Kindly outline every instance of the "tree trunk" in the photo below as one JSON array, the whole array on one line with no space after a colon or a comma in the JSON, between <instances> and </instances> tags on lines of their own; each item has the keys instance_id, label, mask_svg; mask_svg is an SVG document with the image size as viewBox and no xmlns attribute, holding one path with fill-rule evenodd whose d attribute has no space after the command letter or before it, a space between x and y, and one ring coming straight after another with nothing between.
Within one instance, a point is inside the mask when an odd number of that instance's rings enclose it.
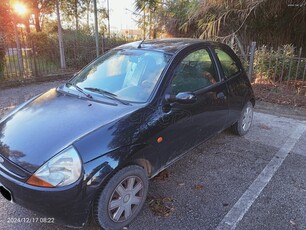
<instances>
[{"instance_id":1,"label":"tree trunk","mask_svg":"<svg viewBox=\"0 0 306 230\"><path fill-rule=\"evenodd\" d=\"M87 1L86 8L87 13L86 11L87 14L86 17L86 22L88 29L89 27L89 23L90 9L90 1Z\"/></svg>"},{"instance_id":2,"label":"tree trunk","mask_svg":"<svg viewBox=\"0 0 306 230\"><path fill-rule=\"evenodd\" d=\"M25 25L25 29L28 34L30 33L30 25L29 20L24 20L23 24Z\"/></svg>"},{"instance_id":3,"label":"tree trunk","mask_svg":"<svg viewBox=\"0 0 306 230\"><path fill-rule=\"evenodd\" d=\"M36 32L41 32L40 20L39 19L40 12L39 8L38 3L33 7L35 7L34 12L35 26Z\"/></svg>"},{"instance_id":4,"label":"tree trunk","mask_svg":"<svg viewBox=\"0 0 306 230\"><path fill-rule=\"evenodd\" d=\"M4 35L1 31L0 34L0 79L3 75L4 69L5 68L6 58L5 60L6 53L4 41Z\"/></svg>"},{"instance_id":5,"label":"tree trunk","mask_svg":"<svg viewBox=\"0 0 306 230\"><path fill-rule=\"evenodd\" d=\"M79 29L79 24L78 9L78 0L75 0L74 5L75 3L74 8L75 21L76 25L76 33L78 33Z\"/></svg>"},{"instance_id":6,"label":"tree trunk","mask_svg":"<svg viewBox=\"0 0 306 230\"><path fill-rule=\"evenodd\" d=\"M78 46L78 38L79 24L78 9L78 0L75 0L74 3L74 13L76 26L75 31L75 35L74 50L74 58L78 57L77 56Z\"/></svg>"},{"instance_id":7,"label":"tree trunk","mask_svg":"<svg viewBox=\"0 0 306 230\"><path fill-rule=\"evenodd\" d=\"M151 39L153 37L152 32L152 12L150 9L149 14L149 38Z\"/></svg>"},{"instance_id":8,"label":"tree trunk","mask_svg":"<svg viewBox=\"0 0 306 230\"><path fill-rule=\"evenodd\" d=\"M98 23L97 8L97 4L96 0L93 0L94 6L94 16L95 32L96 48L96 56L99 57L99 40L98 27Z\"/></svg>"},{"instance_id":9,"label":"tree trunk","mask_svg":"<svg viewBox=\"0 0 306 230\"><path fill-rule=\"evenodd\" d=\"M65 58L64 51L63 37L62 33L62 29L60 16L59 5L59 0L56 0L56 10L58 22L58 38L59 42L60 56L61 67L62 69L66 68Z\"/></svg>"},{"instance_id":10,"label":"tree trunk","mask_svg":"<svg viewBox=\"0 0 306 230\"><path fill-rule=\"evenodd\" d=\"M107 11L108 25L108 37L109 39L111 35L109 34L111 34L110 31L110 11L109 0L107 0Z\"/></svg>"},{"instance_id":11,"label":"tree trunk","mask_svg":"<svg viewBox=\"0 0 306 230\"><path fill-rule=\"evenodd\" d=\"M143 40L147 39L146 38L146 12L145 5L144 3L143 16L143 31L144 35L143 36Z\"/></svg>"}]
</instances>

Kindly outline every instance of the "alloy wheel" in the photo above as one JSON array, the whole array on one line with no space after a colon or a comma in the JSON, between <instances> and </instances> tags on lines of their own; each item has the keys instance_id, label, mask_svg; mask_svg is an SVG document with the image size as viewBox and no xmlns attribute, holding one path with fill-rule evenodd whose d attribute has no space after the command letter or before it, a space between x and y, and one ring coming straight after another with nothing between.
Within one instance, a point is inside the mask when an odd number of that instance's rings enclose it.
<instances>
[{"instance_id":1,"label":"alloy wheel","mask_svg":"<svg viewBox=\"0 0 306 230\"><path fill-rule=\"evenodd\" d=\"M120 182L115 189L112 194L109 201L108 208L108 213L110 218L115 222L123 222L129 219L138 208L145 196L144 191L144 186L142 181L140 177L136 176L129 176Z\"/></svg>"}]
</instances>

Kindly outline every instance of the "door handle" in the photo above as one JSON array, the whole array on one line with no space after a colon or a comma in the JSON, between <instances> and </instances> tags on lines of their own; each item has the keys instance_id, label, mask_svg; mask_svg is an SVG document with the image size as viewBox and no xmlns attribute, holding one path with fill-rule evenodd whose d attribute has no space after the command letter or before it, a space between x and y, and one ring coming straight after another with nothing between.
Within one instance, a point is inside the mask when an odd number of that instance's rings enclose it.
<instances>
[{"instance_id":1,"label":"door handle","mask_svg":"<svg viewBox=\"0 0 306 230\"><path fill-rule=\"evenodd\" d=\"M225 94L222 92L220 92L216 94L217 99L224 99L225 100L227 98Z\"/></svg>"}]
</instances>

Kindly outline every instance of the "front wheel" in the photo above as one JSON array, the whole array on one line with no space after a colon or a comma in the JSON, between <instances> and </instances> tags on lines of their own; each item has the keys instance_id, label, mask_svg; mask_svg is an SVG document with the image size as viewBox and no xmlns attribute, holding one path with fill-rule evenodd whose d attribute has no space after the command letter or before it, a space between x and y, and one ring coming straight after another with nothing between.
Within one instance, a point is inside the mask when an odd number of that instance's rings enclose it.
<instances>
[{"instance_id":1,"label":"front wheel","mask_svg":"<svg viewBox=\"0 0 306 230\"><path fill-rule=\"evenodd\" d=\"M108 182L101 192L94 205L93 213L96 221L100 226L102 228L106 230L110 229L114 230L121 229L131 223L140 211L146 199L148 188L148 179L145 170L141 167L136 165L132 165L122 169L115 174Z\"/></svg>"},{"instance_id":2,"label":"front wheel","mask_svg":"<svg viewBox=\"0 0 306 230\"><path fill-rule=\"evenodd\" d=\"M238 135L241 136L245 135L249 130L251 126L253 119L253 104L249 101L244 107L241 113L241 115L239 119L232 127L233 132Z\"/></svg>"}]
</instances>

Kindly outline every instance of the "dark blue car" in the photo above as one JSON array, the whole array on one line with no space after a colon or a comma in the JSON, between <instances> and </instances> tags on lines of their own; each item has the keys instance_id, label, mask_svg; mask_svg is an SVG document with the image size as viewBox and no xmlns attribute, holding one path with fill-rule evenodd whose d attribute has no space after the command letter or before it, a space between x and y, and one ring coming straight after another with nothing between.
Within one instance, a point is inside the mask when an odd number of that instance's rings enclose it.
<instances>
[{"instance_id":1,"label":"dark blue car","mask_svg":"<svg viewBox=\"0 0 306 230\"><path fill-rule=\"evenodd\" d=\"M230 126L237 135L244 135L249 131L253 117L254 95L249 81L239 59L229 47L220 43L191 39L170 39L168 40L151 40L127 44L116 48L95 60L78 73L67 83L35 97L20 106L3 118L0 122L0 190L3 196L11 201L52 218L69 226L80 227L85 225L89 217L93 216L97 223L104 229L121 229L132 221L140 211L146 199L148 188L148 180L177 160L190 150Z\"/></svg>"}]
</instances>

